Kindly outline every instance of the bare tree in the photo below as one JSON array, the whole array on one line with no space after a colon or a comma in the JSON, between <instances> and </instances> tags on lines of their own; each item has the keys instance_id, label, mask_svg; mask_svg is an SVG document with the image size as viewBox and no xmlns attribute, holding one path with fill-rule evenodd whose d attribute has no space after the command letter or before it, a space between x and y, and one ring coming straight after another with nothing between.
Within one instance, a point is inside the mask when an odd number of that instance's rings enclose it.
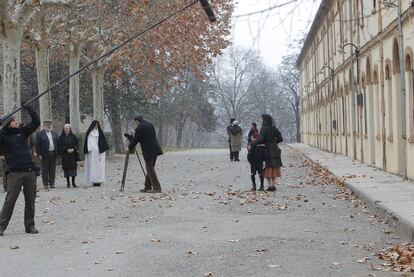
<instances>
[{"instance_id":1,"label":"bare tree","mask_svg":"<svg viewBox=\"0 0 414 277\"><path fill-rule=\"evenodd\" d=\"M289 102L290 107L294 114L294 122L296 129L296 141L299 142L301 141L300 128L300 97L298 88L299 80L299 73L296 67L297 54L283 56L281 64L279 67L279 75L281 88L283 93L287 98Z\"/></svg>"},{"instance_id":2,"label":"bare tree","mask_svg":"<svg viewBox=\"0 0 414 277\"><path fill-rule=\"evenodd\" d=\"M217 58L210 72L211 83L213 88L212 94L215 104L224 117L224 122L228 122L229 119L233 117L241 121L247 117L255 108L253 85L256 75L257 69L260 65L260 60L255 52L235 47L231 47L225 51L224 55Z\"/></svg>"}]
</instances>

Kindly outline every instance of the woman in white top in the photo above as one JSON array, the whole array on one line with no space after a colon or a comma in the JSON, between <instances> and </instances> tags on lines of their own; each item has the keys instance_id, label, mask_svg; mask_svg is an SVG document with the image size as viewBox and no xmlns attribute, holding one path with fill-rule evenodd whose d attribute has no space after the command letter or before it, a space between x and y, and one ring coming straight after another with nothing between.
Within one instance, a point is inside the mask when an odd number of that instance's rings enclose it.
<instances>
[{"instance_id":1,"label":"woman in white top","mask_svg":"<svg viewBox=\"0 0 414 277\"><path fill-rule=\"evenodd\" d=\"M91 124L86 133L84 146L86 179L86 183L91 183L95 186L100 186L105 180L105 160L106 152L109 148L106 139L98 121L94 120Z\"/></svg>"}]
</instances>

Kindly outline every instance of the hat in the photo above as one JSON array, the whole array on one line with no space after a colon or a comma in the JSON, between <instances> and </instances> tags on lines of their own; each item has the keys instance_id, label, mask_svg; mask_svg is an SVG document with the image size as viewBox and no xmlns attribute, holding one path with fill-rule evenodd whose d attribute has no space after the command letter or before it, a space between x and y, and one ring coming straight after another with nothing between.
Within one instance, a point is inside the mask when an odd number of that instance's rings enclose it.
<instances>
[{"instance_id":1,"label":"hat","mask_svg":"<svg viewBox=\"0 0 414 277\"><path fill-rule=\"evenodd\" d=\"M14 116L5 115L1 117L0 120L0 125L4 126L2 127L7 127L14 118Z\"/></svg>"},{"instance_id":2,"label":"hat","mask_svg":"<svg viewBox=\"0 0 414 277\"><path fill-rule=\"evenodd\" d=\"M43 124L47 124L52 123L52 120L48 119L47 119L43 121Z\"/></svg>"},{"instance_id":3,"label":"hat","mask_svg":"<svg viewBox=\"0 0 414 277\"><path fill-rule=\"evenodd\" d=\"M143 115L139 114L135 116L134 119L136 121L143 121L144 119Z\"/></svg>"}]
</instances>

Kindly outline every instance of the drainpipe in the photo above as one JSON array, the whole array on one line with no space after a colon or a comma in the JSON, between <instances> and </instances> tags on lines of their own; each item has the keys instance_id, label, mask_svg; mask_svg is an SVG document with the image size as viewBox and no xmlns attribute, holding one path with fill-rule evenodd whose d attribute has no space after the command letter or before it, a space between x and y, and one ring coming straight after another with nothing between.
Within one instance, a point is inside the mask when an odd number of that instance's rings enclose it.
<instances>
[{"instance_id":1,"label":"drainpipe","mask_svg":"<svg viewBox=\"0 0 414 277\"><path fill-rule=\"evenodd\" d=\"M400 70L400 80L401 92L402 110L401 108L402 116L402 143L406 144L406 99L405 76L405 72L404 49L404 39L402 27L402 9L401 0L398 0L398 20L399 42L399 48ZM406 163L407 155L406 151L402 151L403 157L403 175L406 180L407 178L407 168ZM404 145L403 149L406 150L406 146Z\"/></svg>"},{"instance_id":2,"label":"drainpipe","mask_svg":"<svg viewBox=\"0 0 414 277\"><path fill-rule=\"evenodd\" d=\"M351 105L352 127L352 133L353 155L353 159L355 160L357 159L356 144L356 128L355 107L355 87L354 82L355 84L354 69L354 50L355 49L351 48ZM353 21L353 11L352 7L353 1L349 0L349 20L350 38L350 42L353 43L353 33L352 29Z\"/></svg>"}]
</instances>

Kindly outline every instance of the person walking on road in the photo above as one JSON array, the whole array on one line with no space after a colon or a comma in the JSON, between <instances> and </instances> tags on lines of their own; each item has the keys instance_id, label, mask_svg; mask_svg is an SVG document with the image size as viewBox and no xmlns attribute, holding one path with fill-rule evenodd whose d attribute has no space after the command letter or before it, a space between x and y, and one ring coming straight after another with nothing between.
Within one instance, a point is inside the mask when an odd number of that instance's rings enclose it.
<instances>
[{"instance_id":1,"label":"person walking on road","mask_svg":"<svg viewBox=\"0 0 414 277\"><path fill-rule=\"evenodd\" d=\"M233 161L233 156L231 148L231 142L230 133L230 129L232 125L235 120L235 118L231 118L230 121L230 125L227 126L228 142L229 146L229 150L230 160Z\"/></svg>"},{"instance_id":2,"label":"person walking on road","mask_svg":"<svg viewBox=\"0 0 414 277\"><path fill-rule=\"evenodd\" d=\"M0 130L0 153L4 156L8 171L7 186L7 192L2 210L0 214L0 236L3 236L11 218L16 202L22 188L23 190L25 202L24 223L26 233L36 234L38 231L35 227L35 223L34 219L35 213L36 187L36 167L32 156L32 152L27 141L30 135L36 131L40 124L39 117L30 106L24 106L31 118L31 122L24 126L19 128L18 123L15 118L11 116L1 123L5 126Z\"/></svg>"},{"instance_id":3,"label":"person walking on road","mask_svg":"<svg viewBox=\"0 0 414 277\"><path fill-rule=\"evenodd\" d=\"M264 176L267 180L268 184L268 191L276 191L276 178L281 177L281 167L283 166L281 158L281 150L278 145L280 143L284 141L280 132L276 127L274 123L273 118L268 114L263 114L262 117L263 121L262 126L259 137L257 140L251 143L251 147L263 144L265 145L265 165Z\"/></svg>"},{"instance_id":4,"label":"person walking on road","mask_svg":"<svg viewBox=\"0 0 414 277\"><path fill-rule=\"evenodd\" d=\"M241 151L242 137L242 129L238 126L238 122L239 121L235 120L232 125L229 129L230 139L231 157L231 161L240 161L239 156L239 152Z\"/></svg>"},{"instance_id":5,"label":"person walking on road","mask_svg":"<svg viewBox=\"0 0 414 277\"><path fill-rule=\"evenodd\" d=\"M78 149L79 143L77 138L72 132L70 124L65 124L61 134L59 138L59 142L61 153L62 167L64 172L64 176L67 181L67 187L70 188L70 177L72 180L72 187L76 187L75 179L77 175L77 163L79 160L79 156Z\"/></svg>"},{"instance_id":6,"label":"person walking on road","mask_svg":"<svg viewBox=\"0 0 414 277\"><path fill-rule=\"evenodd\" d=\"M50 187L51 188L55 188L56 164L56 160L59 153L58 134L53 131L52 120L44 120L43 123L43 130L38 133L36 139L36 148L37 156L41 162L42 179L43 185L46 190Z\"/></svg>"},{"instance_id":7,"label":"person walking on road","mask_svg":"<svg viewBox=\"0 0 414 277\"><path fill-rule=\"evenodd\" d=\"M86 181L89 185L91 183L95 186L99 186L105 182L105 164L106 152L109 148L107 141L101 128L98 120L94 120L91 124L86 133L84 146L85 162Z\"/></svg>"},{"instance_id":8,"label":"person walking on road","mask_svg":"<svg viewBox=\"0 0 414 277\"><path fill-rule=\"evenodd\" d=\"M257 125L254 121L251 125L251 128L249 132L247 142L248 140L248 153L247 157L250 164L251 170L251 175L252 187L251 191L256 191L256 181L255 176L257 172L260 180L260 186L259 191L264 191L264 185L263 166L263 162L265 159L265 144L259 144L252 147L252 142L255 142L259 137L259 133L257 129Z\"/></svg>"},{"instance_id":9,"label":"person walking on road","mask_svg":"<svg viewBox=\"0 0 414 277\"><path fill-rule=\"evenodd\" d=\"M161 193L161 186L158 179L157 175L155 171L155 167L156 161L158 156L163 154L162 150L157 139L155 129L152 123L146 121L142 115L138 115L133 119L137 124L134 135L131 139L128 148L131 153L133 153L137 144L140 143L145 163L147 174L145 181L144 189L141 190L141 192L154 193Z\"/></svg>"}]
</instances>

